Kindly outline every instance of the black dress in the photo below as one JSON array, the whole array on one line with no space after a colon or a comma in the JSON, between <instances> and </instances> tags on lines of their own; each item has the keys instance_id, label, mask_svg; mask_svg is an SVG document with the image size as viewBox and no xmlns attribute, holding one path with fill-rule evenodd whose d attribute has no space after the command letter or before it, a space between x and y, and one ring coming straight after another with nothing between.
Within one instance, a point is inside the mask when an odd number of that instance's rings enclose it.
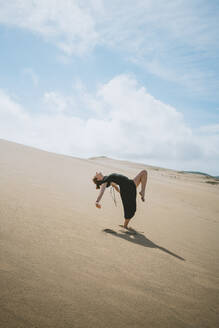
<instances>
[{"instance_id":1,"label":"black dress","mask_svg":"<svg viewBox=\"0 0 219 328\"><path fill-rule=\"evenodd\" d=\"M123 175L114 173L107 176L104 176L102 180L101 179L101 184L107 182L107 187L109 187L111 182L113 182L119 185L120 189L120 193L123 205L124 211L124 215L125 219L131 219L134 215L136 211L136 186L134 182L134 181Z\"/></svg>"}]
</instances>

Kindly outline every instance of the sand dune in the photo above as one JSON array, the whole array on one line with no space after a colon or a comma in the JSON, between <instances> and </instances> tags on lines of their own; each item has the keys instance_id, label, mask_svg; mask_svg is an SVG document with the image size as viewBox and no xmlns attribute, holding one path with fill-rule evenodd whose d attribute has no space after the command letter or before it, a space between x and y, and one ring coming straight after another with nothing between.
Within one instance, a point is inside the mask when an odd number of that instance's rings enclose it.
<instances>
[{"instance_id":1,"label":"sand dune","mask_svg":"<svg viewBox=\"0 0 219 328\"><path fill-rule=\"evenodd\" d=\"M218 323L219 293L219 240L219 185L206 184L206 177L200 175L181 173L175 171L106 158L82 159L54 154L6 141L0 139L0 313L0 327L28 328L61 327L162 327L216 327ZM122 205L118 195L116 208L108 190L104 195L101 210L96 209L94 205L97 193L91 179L96 170L101 170L106 174L113 172L119 172L133 178L140 169L147 169L149 173L146 199L146 203L142 203L139 196L137 205L138 210L130 225L138 232L126 232L118 225L123 223L123 214Z\"/></svg>"}]
</instances>

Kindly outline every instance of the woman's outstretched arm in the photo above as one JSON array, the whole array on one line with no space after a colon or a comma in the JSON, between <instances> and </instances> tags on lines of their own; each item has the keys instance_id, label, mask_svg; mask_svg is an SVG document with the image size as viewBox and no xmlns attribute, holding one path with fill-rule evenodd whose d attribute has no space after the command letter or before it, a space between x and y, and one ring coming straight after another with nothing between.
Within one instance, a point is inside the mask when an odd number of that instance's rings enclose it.
<instances>
[{"instance_id":1,"label":"woman's outstretched arm","mask_svg":"<svg viewBox=\"0 0 219 328\"><path fill-rule=\"evenodd\" d=\"M103 195L106 188L107 183L103 183L101 186L101 189L95 204L97 206L95 207L101 208L101 205L99 203Z\"/></svg>"}]
</instances>

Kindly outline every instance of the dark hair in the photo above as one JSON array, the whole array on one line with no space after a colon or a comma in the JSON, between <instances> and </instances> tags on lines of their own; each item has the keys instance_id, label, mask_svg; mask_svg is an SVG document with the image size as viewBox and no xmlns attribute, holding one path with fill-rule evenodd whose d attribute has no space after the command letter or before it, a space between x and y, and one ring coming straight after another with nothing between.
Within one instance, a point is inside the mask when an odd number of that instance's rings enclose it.
<instances>
[{"instance_id":1,"label":"dark hair","mask_svg":"<svg viewBox=\"0 0 219 328\"><path fill-rule=\"evenodd\" d=\"M96 189L100 189L100 187L101 181L100 181L95 177L94 176L93 181L96 185Z\"/></svg>"}]
</instances>

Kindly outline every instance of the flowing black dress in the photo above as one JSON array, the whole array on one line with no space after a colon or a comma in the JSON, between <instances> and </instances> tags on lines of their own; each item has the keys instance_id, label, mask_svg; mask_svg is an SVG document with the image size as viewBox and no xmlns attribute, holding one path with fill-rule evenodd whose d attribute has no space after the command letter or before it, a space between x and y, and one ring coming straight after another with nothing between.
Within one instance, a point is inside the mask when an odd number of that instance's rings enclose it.
<instances>
[{"instance_id":1,"label":"flowing black dress","mask_svg":"<svg viewBox=\"0 0 219 328\"><path fill-rule=\"evenodd\" d=\"M134 182L134 181L123 175L114 173L107 176L104 176L100 184L107 182L107 187L109 187L111 182L113 182L119 185L120 189L120 193L123 205L124 211L124 215L125 219L131 219L134 215L136 211L136 186Z\"/></svg>"}]
</instances>

